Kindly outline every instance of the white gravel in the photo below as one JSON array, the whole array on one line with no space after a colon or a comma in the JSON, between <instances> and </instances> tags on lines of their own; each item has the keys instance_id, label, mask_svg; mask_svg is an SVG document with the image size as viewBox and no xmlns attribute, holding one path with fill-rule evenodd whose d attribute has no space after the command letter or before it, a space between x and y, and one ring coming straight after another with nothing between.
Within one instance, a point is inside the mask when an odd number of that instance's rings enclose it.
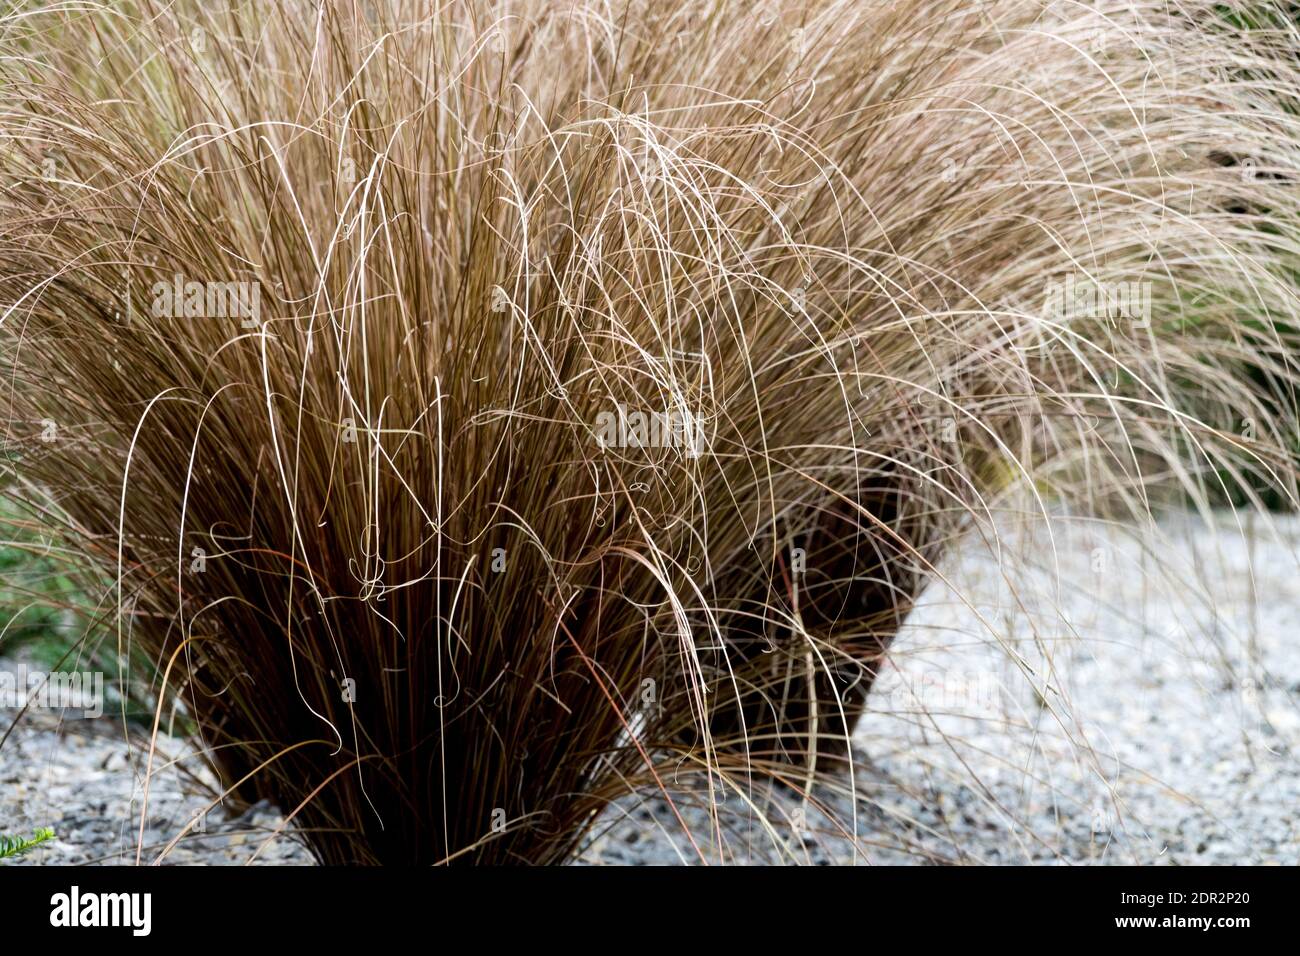
<instances>
[{"instance_id":1,"label":"white gravel","mask_svg":"<svg viewBox=\"0 0 1300 956\"><path fill-rule=\"evenodd\" d=\"M98 719L63 719L54 711L29 710L0 750L0 833L30 837L37 827L53 827L57 836L7 864L131 864L137 859L148 738L137 736L129 747L120 722L104 716ZM163 736L157 747L149 788L141 862L154 862L176 834L197 818L198 824L161 858L162 864L278 864L311 863L310 855L287 833L275 834L283 819L273 807L261 803L236 814L219 805L207 811L219 791L196 752L185 741ZM0 710L0 734L8 726L14 711ZM13 666L18 662L0 660L0 668Z\"/></svg>"},{"instance_id":2,"label":"white gravel","mask_svg":"<svg viewBox=\"0 0 1300 956\"><path fill-rule=\"evenodd\" d=\"M1243 530L1230 514L1218 514L1209 526L1184 515L1141 533L1061 518L1020 533L1002 526L996 539L1001 555L974 536L940 568L949 583L934 582L897 640L856 736L855 800L817 788L808 801L788 791L751 795L768 809L759 817L733 792L719 806L720 841L705 809L682 808L696 844L712 862L1300 864L1300 518L1259 519ZM53 825L59 838L22 859L28 863L118 862L136 858L143 768L132 767L119 725L106 720L65 722L40 712L25 719L0 751L0 830L9 834ZM647 796L613 807L581 863L675 863L698 858L662 799ZM220 808L208 813L205 832L183 840L165 859L172 863L243 863L260 847L257 863L309 863L308 854L286 834L267 842L281 817L264 805L232 820ZM184 743L165 738L161 749L186 758L155 776L150 786L144 858L148 859L210 799L200 784L212 785ZM199 784L177 771L180 765L198 770Z\"/></svg>"},{"instance_id":3,"label":"white gravel","mask_svg":"<svg viewBox=\"0 0 1300 956\"><path fill-rule=\"evenodd\" d=\"M974 536L940 569L949 583L934 581L896 642L856 734L856 800L815 789L808 804L783 789L764 816L776 826L774 837L732 793L721 807L722 840L714 839L706 811L682 808L695 841L709 859L733 862L1243 864L1300 864L1300 519L1260 517L1244 528L1227 512L1207 524L1182 515L1141 532L1058 518L1025 531L999 530L1000 555ZM650 798L616 807L614 829L595 840L583 856L590 863L671 863L698 858L662 800Z\"/></svg>"}]
</instances>

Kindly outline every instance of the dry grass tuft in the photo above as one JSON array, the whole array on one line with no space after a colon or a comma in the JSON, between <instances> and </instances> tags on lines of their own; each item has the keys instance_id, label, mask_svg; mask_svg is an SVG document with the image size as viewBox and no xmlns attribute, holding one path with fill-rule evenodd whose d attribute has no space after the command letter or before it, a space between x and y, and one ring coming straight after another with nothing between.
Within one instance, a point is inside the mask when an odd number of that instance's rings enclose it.
<instances>
[{"instance_id":1,"label":"dry grass tuft","mask_svg":"<svg viewBox=\"0 0 1300 956\"><path fill-rule=\"evenodd\" d=\"M1213 3L925 0L773 2L571 2L143 2L23 5L0 21L0 347L5 435L15 451L10 489L107 579L119 648L144 648L234 792L275 798L326 863L555 862L572 856L600 809L620 794L696 773L742 793L760 776L802 789L845 768L845 742L886 646L946 546L1019 488L1043 511L1057 503L1141 515L1173 491L1205 509L1224 488L1269 486L1294 501L1300 35L1277 7L1253 2L1244 22Z\"/></svg>"}]
</instances>

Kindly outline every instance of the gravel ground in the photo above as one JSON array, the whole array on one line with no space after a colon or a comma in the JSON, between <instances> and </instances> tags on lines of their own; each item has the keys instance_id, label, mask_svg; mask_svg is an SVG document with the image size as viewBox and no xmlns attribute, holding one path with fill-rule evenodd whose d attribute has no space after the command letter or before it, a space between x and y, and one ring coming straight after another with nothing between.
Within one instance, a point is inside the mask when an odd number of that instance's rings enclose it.
<instances>
[{"instance_id":1,"label":"gravel ground","mask_svg":"<svg viewBox=\"0 0 1300 956\"><path fill-rule=\"evenodd\" d=\"M148 740L137 740L128 748L120 723L107 718L62 720L49 711L29 711L0 750L0 829L7 834L29 836L36 827L53 827L57 837L11 862L26 864L118 864L136 861ZM179 739L163 738L159 745L150 782L142 862L153 862L177 833L198 816L199 823L161 861L166 864L241 865L257 854L254 864L311 863L310 855L287 834L275 834L283 819L274 807L261 803L234 815L219 806L207 811L217 792L193 749Z\"/></svg>"},{"instance_id":2,"label":"gravel ground","mask_svg":"<svg viewBox=\"0 0 1300 956\"><path fill-rule=\"evenodd\" d=\"M854 792L726 794L715 819L692 797L682 811L695 843L709 860L742 863L1148 863L1153 864L1300 863L1300 520L1287 518L1240 528L1232 515L1219 514L1208 525L1181 515L1143 533L1141 548L1132 531L1058 518L1024 532L1001 528L993 546L973 537L948 560L896 642L856 735ZM0 831L15 833L52 825L59 838L22 858L25 863L121 862L135 859L142 797L142 748L128 749L117 724L105 719L57 722L49 713L34 713L20 724L0 751ZM272 836L282 819L274 807L258 806L235 818L218 808L207 813L204 832L182 840L164 859L170 863L258 863L306 863L311 859L288 835ZM691 862L696 853L662 799L645 797L614 806L581 857L587 864ZM151 784L143 859L150 860L211 796L200 763L185 744L167 737Z\"/></svg>"},{"instance_id":3,"label":"gravel ground","mask_svg":"<svg viewBox=\"0 0 1300 956\"><path fill-rule=\"evenodd\" d=\"M718 816L723 838L715 839L707 811L687 805L681 809L695 841L707 857L731 862L900 863L1300 864L1300 559L1300 520L1289 518L1240 527L1232 514L1219 514L1208 525L1181 515L1143 533L1148 548L1138 547L1133 532L1059 518L1023 532L1000 531L1001 555L972 538L940 569L948 583L934 582L896 641L856 733L855 797L815 789L806 803L785 791L773 795L774 808L763 813L774 834L730 793ZM612 828L589 846L583 857L589 863L676 863L697 857L663 800L649 799L619 805Z\"/></svg>"}]
</instances>

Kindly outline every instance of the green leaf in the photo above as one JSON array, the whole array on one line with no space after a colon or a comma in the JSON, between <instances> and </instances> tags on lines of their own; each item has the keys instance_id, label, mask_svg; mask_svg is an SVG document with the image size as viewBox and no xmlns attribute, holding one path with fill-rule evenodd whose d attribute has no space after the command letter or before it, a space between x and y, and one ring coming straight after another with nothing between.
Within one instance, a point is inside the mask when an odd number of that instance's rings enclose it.
<instances>
[{"instance_id":1,"label":"green leaf","mask_svg":"<svg viewBox=\"0 0 1300 956\"><path fill-rule=\"evenodd\" d=\"M45 842L54 839L55 835L53 828L38 828L31 839L0 835L0 859L15 857Z\"/></svg>"}]
</instances>

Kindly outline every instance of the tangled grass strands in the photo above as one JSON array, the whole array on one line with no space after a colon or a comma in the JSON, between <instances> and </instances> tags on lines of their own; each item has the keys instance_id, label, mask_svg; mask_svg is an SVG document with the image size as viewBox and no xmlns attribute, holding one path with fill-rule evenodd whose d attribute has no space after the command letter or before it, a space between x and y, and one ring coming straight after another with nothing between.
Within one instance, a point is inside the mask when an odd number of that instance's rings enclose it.
<instances>
[{"instance_id":1,"label":"tangled grass strands","mask_svg":"<svg viewBox=\"0 0 1300 956\"><path fill-rule=\"evenodd\" d=\"M997 517L1013 508L1144 519L1178 497L1204 512L1234 495L1251 508L1296 499L1297 26L1264 1L1244 20L1211 3L896 0L885 10L843 0L773 3L757 18L728 1L371 3L132 3L20 8L0 21L0 148L8 178L0 195L0 360L10 496L64 540L113 605L119 653L154 662L159 707L180 700L215 771L238 799L270 798L290 812L318 860L334 863L554 863L574 857L606 807L628 793L704 783L710 834L683 836L700 859L727 858L717 790L767 808L767 786L816 802L818 787L846 787L857 814L852 734L893 638L956 539L974 533L1001 547Z\"/></svg>"}]
</instances>

